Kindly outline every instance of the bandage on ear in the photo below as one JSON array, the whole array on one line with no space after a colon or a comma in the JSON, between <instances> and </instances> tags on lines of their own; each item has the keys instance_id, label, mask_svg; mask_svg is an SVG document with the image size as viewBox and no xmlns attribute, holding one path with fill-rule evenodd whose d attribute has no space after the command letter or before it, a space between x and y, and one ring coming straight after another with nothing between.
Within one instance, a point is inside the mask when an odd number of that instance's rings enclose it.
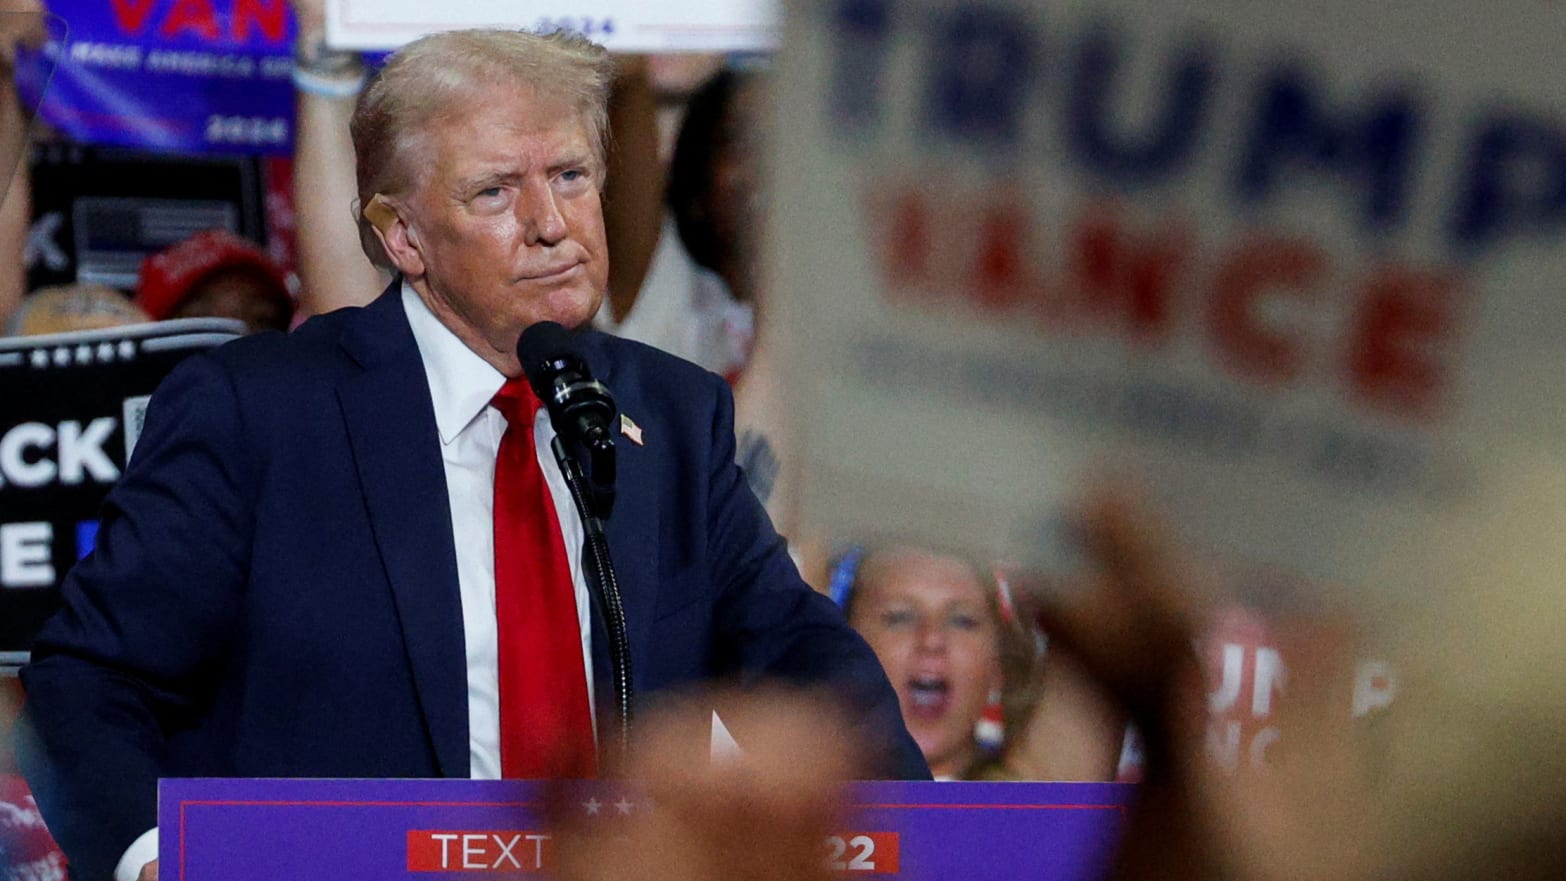
<instances>
[{"instance_id":1,"label":"bandage on ear","mask_svg":"<svg viewBox=\"0 0 1566 881\"><path fill-rule=\"evenodd\" d=\"M397 214L390 204L381 194L376 193L362 210L362 214L376 228L384 234L389 226L396 222Z\"/></svg>"}]
</instances>

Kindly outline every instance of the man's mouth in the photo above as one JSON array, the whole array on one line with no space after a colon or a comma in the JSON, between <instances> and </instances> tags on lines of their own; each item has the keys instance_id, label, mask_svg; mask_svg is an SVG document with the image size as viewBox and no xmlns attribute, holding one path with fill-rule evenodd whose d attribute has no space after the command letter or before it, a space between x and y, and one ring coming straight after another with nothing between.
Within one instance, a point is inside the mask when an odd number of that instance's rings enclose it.
<instances>
[{"instance_id":1,"label":"man's mouth","mask_svg":"<svg viewBox=\"0 0 1566 881\"><path fill-rule=\"evenodd\" d=\"M576 261L553 265L538 270L525 273L520 278L525 281L551 281L565 276L581 264Z\"/></svg>"}]
</instances>

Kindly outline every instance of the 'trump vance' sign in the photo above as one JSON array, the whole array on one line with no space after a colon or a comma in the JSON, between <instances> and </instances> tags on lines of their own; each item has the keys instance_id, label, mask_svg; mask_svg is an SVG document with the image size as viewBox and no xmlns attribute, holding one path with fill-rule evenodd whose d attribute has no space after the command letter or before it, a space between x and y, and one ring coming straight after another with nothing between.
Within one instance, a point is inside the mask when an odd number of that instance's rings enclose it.
<instances>
[{"instance_id":1,"label":"'trump vance' sign","mask_svg":"<svg viewBox=\"0 0 1566 881\"><path fill-rule=\"evenodd\" d=\"M1059 507L1087 473L1106 471L1141 475L1190 540L1236 588L1267 591L1288 583L1423 586L1413 567L1387 566L1389 549L1441 525L1465 528L1510 475L1566 458L1566 410L1554 401L1566 379L1566 311L1555 305L1566 260L1566 76L1555 61L1560 10L1511 0L1478 8L1441 0L1391 4L1262 4L1217 0L1196 3L811 0L792 6L779 87L774 283L801 388L804 517L843 532L908 534L1036 564L1059 564L1065 551Z\"/></svg>"}]
</instances>

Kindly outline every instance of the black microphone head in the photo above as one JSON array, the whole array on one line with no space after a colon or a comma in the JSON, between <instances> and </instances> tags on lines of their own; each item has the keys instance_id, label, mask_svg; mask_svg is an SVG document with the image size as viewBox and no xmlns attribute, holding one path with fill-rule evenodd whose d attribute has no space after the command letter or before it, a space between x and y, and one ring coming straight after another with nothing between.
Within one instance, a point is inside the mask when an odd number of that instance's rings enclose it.
<instances>
[{"instance_id":1,"label":"black microphone head","mask_svg":"<svg viewBox=\"0 0 1566 881\"><path fill-rule=\"evenodd\" d=\"M617 414L613 398L608 389L594 379L584 353L575 337L556 322L540 322L525 329L518 342L518 357L532 389L548 409L556 432L574 443L585 439L612 443L611 424Z\"/></svg>"},{"instance_id":2,"label":"black microphone head","mask_svg":"<svg viewBox=\"0 0 1566 881\"><path fill-rule=\"evenodd\" d=\"M618 412L613 397L605 386L594 379L584 353L576 339L557 322L541 322L524 329L517 344L517 355L530 386L546 407L556 436L553 446L570 481L572 470L567 464L574 461L577 480L587 470L592 485L591 504L596 516L607 518L612 509L615 477L614 428Z\"/></svg>"},{"instance_id":3,"label":"black microphone head","mask_svg":"<svg viewBox=\"0 0 1566 881\"><path fill-rule=\"evenodd\" d=\"M562 371L581 373L586 360L576 339L559 323L546 321L533 324L523 331L517 345L517 355L528 381L540 399L547 401L553 396L552 384Z\"/></svg>"}]
</instances>

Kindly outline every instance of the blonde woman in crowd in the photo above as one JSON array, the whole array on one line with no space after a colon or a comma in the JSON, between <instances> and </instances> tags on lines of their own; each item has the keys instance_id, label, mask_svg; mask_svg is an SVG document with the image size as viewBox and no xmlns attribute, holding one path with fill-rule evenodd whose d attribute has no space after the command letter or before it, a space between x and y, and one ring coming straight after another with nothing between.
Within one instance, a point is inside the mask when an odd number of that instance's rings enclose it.
<instances>
[{"instance_id":1,"label":"blonde woman in crowd","mask_svg":"<svg viewBox=\"0 0 1566 881\"><path fill-rule=\"evenodd\" d=\"M1113 780L1125 724L1083 680L1069 660L1048 654L1042 635L1020 615L1009 587L989 568L958 556L910 546L886 546L867 551L852 549L838 562L831 591L853 625L873 647L897 692L905 722L938 779L1037 780Z\"/></svg>"}]
</instances>

